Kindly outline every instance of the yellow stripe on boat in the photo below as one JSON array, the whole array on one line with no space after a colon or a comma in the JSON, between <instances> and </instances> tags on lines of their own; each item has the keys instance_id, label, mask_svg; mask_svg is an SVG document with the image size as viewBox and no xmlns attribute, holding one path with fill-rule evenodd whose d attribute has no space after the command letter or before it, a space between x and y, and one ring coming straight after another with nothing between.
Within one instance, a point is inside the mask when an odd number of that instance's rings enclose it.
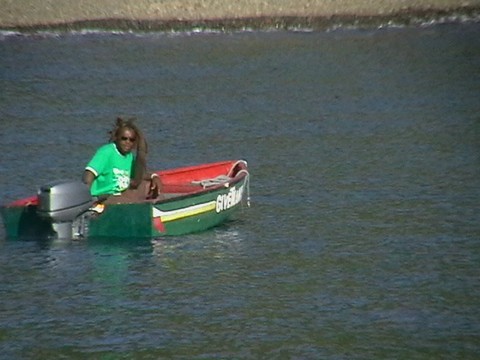
<instances>
[{"instance_id":1,"label":"yellow stripe on boat","mask_svg":"<svg viewBox=\"0 0 480 360\"><path fill-rule=\"evenodd\" d=\"M186 208L168 211L162 211L154 207L153 208L153 214L152 214L154 218L160 217L163 223L180 219L188 217L193 216L215 210L216 206L216 201L211 201L209 202L192 206Z\"/></svg>"}]
</instances>

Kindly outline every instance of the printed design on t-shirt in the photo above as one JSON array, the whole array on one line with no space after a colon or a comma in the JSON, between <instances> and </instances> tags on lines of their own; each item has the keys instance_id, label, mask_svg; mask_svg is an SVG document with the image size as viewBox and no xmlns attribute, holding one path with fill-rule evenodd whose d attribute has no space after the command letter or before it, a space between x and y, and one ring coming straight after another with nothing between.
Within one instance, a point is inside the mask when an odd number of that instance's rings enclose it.
<instances>
[{"instance_id":1,"label":"printed design on t-shirt","mask_svg":"<svg viewBox=\"0 0 480 360\"><path fill-rule=\"evenodd\" d=\"M115 189L116 191L121 192L127 189L128 189L130 182L130 178L129 173L128 171L116 168L113 168L114 180L116 184Z\"/></svg>"}]
</instances>

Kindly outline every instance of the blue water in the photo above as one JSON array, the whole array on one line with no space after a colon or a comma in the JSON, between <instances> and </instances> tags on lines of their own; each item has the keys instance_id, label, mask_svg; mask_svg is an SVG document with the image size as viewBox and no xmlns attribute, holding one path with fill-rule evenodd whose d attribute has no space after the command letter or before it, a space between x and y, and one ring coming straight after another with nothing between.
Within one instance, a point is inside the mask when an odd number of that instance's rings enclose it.
<instances>
[{"instance_id":1,"label":"blue water","mask_svg":"<svg viewBox=\"0 0 480 360\"><path fill-rule=\"evenodd\" d=\"M476 359L480 350L479 278L480 232L478 204L480 199L480 26L476 22L386 29L346 29L328 32L150 33L68 33L3 36L0 42L0 154L0 194L2 204L34 193L39 185L57 178L80 178L84 166L97 147L104 142L117 115L136 116L149 141L149 166L155 169L244 157L250 165L252 207L243 209L236 220L217 229L189 236L141 241L12 242L5 239L4 228L0 228L0 349L6 358L145 358L217 358L380 359L391 358L424 359L451 358Z\"/></svg>"}]
</instances>

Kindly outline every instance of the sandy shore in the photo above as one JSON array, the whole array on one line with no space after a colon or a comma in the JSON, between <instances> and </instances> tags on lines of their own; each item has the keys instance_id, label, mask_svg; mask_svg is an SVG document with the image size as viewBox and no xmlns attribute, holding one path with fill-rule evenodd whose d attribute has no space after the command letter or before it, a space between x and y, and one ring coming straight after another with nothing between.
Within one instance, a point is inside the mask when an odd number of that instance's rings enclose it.
<instances>
[{"instance_id":1,"label":"sandy shore","mask_svg":"<svg viewBox=\"0 0 480 360\"><path fill-rule=\"evenodd\" d=\"M67 24L87 22L96 23L113 21L119 24L131 23L164 24L181 23L186 24L199 23L217 23L223 20L233 24L244 21L255 23L255 18L268 23L270 19L313 19L339 17L388 17L411 13L429 14L480 9L480 0L0 0L0 28L27 28L47 26L63 26Z\"/></svg>"}]
</instances>

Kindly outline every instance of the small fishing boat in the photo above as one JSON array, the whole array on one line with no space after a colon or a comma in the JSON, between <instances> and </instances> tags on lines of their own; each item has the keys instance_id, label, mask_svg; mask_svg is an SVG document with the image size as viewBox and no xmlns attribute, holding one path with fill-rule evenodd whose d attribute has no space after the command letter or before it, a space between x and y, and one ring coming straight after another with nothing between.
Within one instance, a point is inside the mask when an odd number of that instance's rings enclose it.
<instances>
[{"instance_id":1,"label":"small fishing boat","mask_svg":"<svg viewBox=\"0 0 480 360\"><path fill-rule=\"evenodd\" d=\"M182 235L202 231L224 223L244 204L249 204L249 174L246 160L231 160L159 171L155 173L159 176L162 186L161 194L157 198L125 203L103 203L92 197L86 185L78 181L57 181L46 184L39 188L37 195L15 201L0 208L4 222L7 238L11 239L34 238L63 238L67 239L90 238L152 238L173 235Z\"/></svg>"}]
</instances>

